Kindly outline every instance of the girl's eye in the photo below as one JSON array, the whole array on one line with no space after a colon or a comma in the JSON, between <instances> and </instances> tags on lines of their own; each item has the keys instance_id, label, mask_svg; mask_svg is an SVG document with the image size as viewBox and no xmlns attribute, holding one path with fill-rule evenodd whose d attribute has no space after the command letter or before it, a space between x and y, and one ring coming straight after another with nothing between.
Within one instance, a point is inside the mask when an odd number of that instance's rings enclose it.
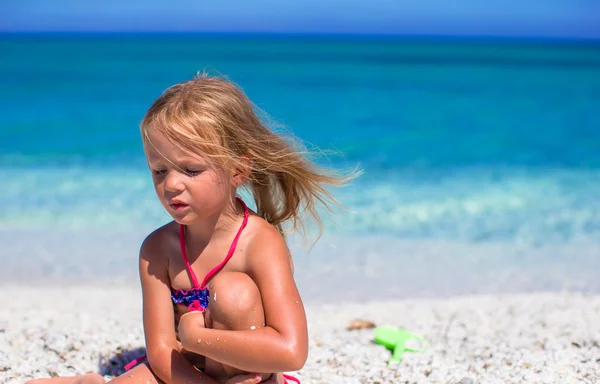
<instances>
[{"instance_id":1,"label":"girl's eye","mask_svg":"<svg viewBox=\"0 0 600 384\"><path fill-rule=\"evenodd\" d=\"M200 174L201 172L197 170L187 169L185 169L185 173L189 176L196 176Z\"/></svg>"},{"instance_id":2,"label":"girl's eye","mask_svg":"<svg viewBox=\"0 0 600 384\"><path fill-rule=\"evenodd\" d=\"M154 175L159 176L163 175L167 172L164 170L153 170Z\"/></svg>"}]
</instances>

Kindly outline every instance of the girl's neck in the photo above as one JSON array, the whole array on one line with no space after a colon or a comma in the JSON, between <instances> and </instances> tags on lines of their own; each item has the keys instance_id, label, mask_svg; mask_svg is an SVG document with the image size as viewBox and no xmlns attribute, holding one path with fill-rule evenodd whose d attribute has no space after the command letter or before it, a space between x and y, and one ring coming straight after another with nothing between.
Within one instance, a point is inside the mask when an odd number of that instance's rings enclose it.
<instances>
[{"instance_id":1,"label":"girl's neck","mask_svg":"<svg viewBox=\"0 0 600 384\"><path fill-rule=\"evenodd\" d=\"M196 246L204 247L213 239L223 234L231 232L234 223L238 221L239 217L243 215L243 209L235 196L225 204L224 209L216 214L206 218L200 222L186 226L186 242L188 246L197 249Z\"/></svg>"}]
</instances>

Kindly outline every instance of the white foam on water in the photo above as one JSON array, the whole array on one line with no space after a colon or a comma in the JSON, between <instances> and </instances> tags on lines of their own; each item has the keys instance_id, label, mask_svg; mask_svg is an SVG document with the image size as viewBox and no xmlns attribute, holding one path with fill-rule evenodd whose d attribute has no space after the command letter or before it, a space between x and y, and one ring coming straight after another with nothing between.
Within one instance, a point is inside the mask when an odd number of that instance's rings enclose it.
<instances>
[{"instance_id":1,"label":"white foam on water","mask_svg":"<svg viewBox=\"0 0 600 384\"><path fill-rule=\"evenodd\" d=\"M465 241L491 241L498 240L540 242L568 241L583 238L592 238L600 232L600 204L596 197L600 192L600 173L596 171L550 171L538 172L512 171L499 175L489 171L467 170L434 178L426 176L420 179L400 175L384 180L367 180L341 192L341 198L346 205L352 207L354 213L346 215L343 220L344 226L357 230L369 230L373 233L384 233L402 237L459 239Z\"/></svg>"}]
</instances>

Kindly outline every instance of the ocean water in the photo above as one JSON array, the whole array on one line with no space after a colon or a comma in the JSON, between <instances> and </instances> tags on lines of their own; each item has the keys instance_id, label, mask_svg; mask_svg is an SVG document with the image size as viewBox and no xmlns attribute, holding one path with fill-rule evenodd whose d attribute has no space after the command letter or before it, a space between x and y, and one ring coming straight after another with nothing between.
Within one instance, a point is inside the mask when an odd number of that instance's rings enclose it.
<instances>
[{"instance_id":1,"label":"ocean water","mask_svg":"<svg viewBox=\"0 0 600 384\"><path fill-rule=\"evenodd\" d=\"M241 86L258 106L312 148L334 152L317 159L318 163L344 170L359 166L365 174L351 185L333 192L348 209L325 220L325 237L310 255L299 261L300 274L329 273L331 282L384 277L389 281L401 270L415 280L393 288L407 292L419 281L426 288L435 285L432 270L448 271L440 266L454 265L460 273L451 274L433 293L482 291L494 276L499 289L557 289L569 284L585 289L599 290L600 240L600 42L445 40L305 37L156 35L0 35L0 105L0 238L5 245L0 254L4 266L3 277L43 276L125 275L135 269L135 253L144 234L169 219L155 199L142 151L138 125L148 105L169 85L191 78L198 70L224 74Z\"/></svg>"}]
</instances>

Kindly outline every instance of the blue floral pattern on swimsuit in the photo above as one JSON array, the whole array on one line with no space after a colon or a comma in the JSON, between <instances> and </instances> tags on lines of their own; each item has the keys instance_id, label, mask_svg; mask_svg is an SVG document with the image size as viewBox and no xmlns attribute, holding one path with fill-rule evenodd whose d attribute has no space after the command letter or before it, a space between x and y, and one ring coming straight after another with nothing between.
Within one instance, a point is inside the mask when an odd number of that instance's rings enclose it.
<instances>
[{"instance_id":1,"label":"blue floral pattern on swimsuit","mask_svg":"<svg viewBox=\"0 0 600 384\"><path fill-rule=\"evenodd\" d=\"M193 306L194 302L198 302L202 308L207 308L209 301L209 289L196 289L184 290L178 289L180 290L171 290L171 297L174 304L180 305L184 305L188 307Z\"/></svg>"}]
</instances>

